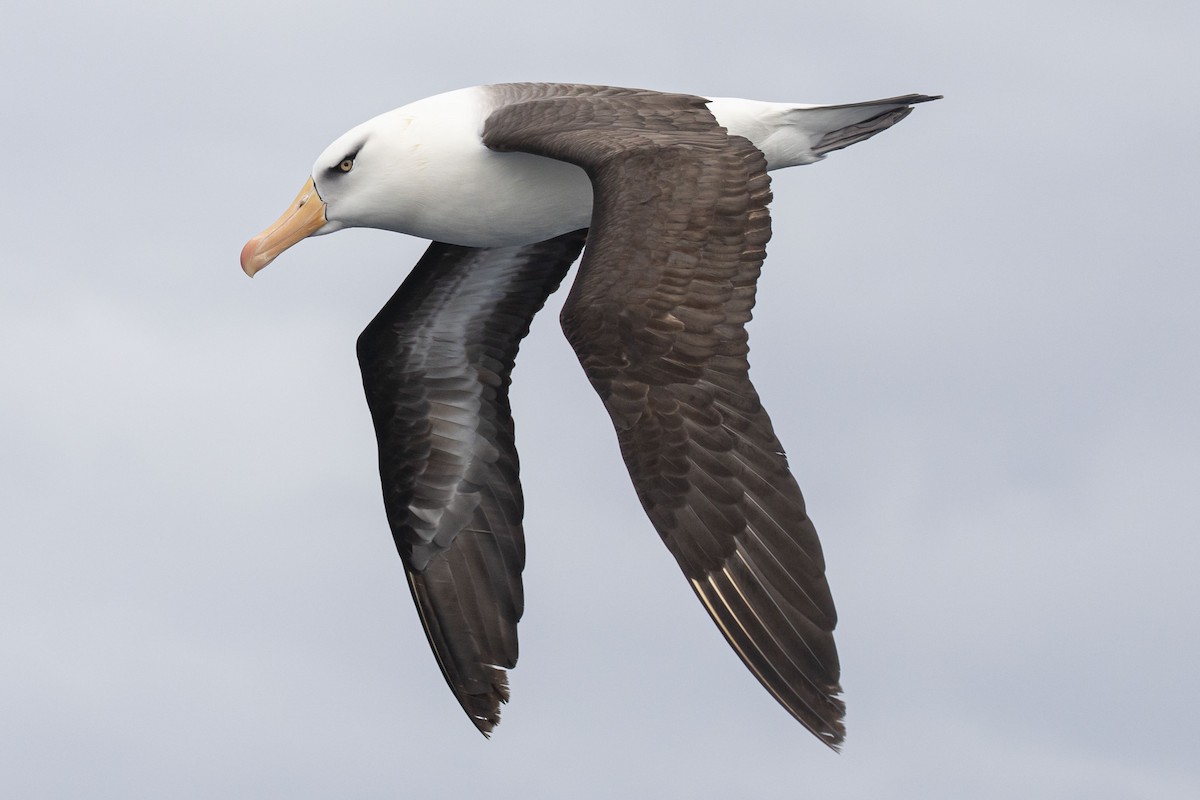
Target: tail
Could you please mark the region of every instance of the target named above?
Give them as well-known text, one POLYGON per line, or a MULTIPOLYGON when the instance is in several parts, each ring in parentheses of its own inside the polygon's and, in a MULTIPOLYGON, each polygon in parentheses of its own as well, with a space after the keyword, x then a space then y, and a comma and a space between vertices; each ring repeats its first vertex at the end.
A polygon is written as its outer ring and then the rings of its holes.
POLYGON ((771 169, 789 166, 814 163, 830 152, 844 148, 871 137, 895 124, 911 113, 913 105, 940 99, 941 96, 910 94, 891 98, 856 103, 832 105, 790 105, 780 109, 783 124, 759 147, 766 152, 771 169))
POLYGON ((867 139, 895 124, 911 113, 913 105, 943 98, 918 94, 910 94, 886 99, 848 104, 794 108, 793 113, 797 118, 797 123, 815 138, 811 151, 818 157, 867 139))

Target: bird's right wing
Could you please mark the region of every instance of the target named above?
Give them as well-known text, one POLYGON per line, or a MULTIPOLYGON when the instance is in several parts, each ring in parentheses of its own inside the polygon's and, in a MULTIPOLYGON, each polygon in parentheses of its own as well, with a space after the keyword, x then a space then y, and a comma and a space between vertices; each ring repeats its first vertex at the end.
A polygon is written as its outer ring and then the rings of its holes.
POLYGON ((359 337, 358 354, 366 395, 377 436, 385 509, 425 632, 448 684, 475 725, 486 735, 498 721, 500 704, 508 700, 507 670, 517 661, 517 624, 523 612, 522 573, 525 557, 522 528, 523 502, 507 392, 516 352, 533 316, 562 279, 584 245, 585 229, 532 245, 483 249, 433 243, 402 285, 359 337))
POLYGON ((772 425, 748 376, 746 323, 750 318, 757 280, 770 234, 769 187, 764 156, 748 140, 727 135, 707 109, 704 98, 608 88, 518 84, 492 88, 501 104, 484 125, 484 142, 493 149, 524 151, 575 163, 587 171, 594 186, 594 207, 587 249, 562 315, 563 328, 614 422, 621 451, 643 507, 705 608, 742 661, 783 707, 826 744, 836 748, 844 734, 838 659, 832 633, 836 620, 819 541, 772 425))

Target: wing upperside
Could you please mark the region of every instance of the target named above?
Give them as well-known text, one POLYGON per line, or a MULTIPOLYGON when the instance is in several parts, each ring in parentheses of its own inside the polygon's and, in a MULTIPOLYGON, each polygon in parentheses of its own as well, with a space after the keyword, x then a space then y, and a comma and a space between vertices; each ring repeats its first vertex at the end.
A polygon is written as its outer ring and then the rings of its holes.
POLYGON ((610 414, 629 473, 646 512, 718 628, 752 673, 798 721, 834 748, 844 738, 838 664, 832 634, 836 618, 818 540, 771 424, 748 378, 746 323, 750 318, 756 282, 770 234, 769 187, 764 156, 746 140, 725 134, 700 98, 680 95, 618 96, 541 98, 495 110, 485 126, 485 143, 497 150, 521 150, 576 163, 592 176, 595 198, 588 248, 562 314, 563 327, 586 372, 610 414))

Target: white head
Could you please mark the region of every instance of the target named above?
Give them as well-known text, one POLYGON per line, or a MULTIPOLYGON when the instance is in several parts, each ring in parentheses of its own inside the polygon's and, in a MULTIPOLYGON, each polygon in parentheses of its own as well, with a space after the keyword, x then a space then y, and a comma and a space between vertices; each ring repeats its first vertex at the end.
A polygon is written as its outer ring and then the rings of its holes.
POLYGON ((401 108, 372 119, 345 133, 325 149, 314 165, 312 173, 291 205, 276 222, 246 244, 241 253, 242 268, 251 277, 285 250, 308 236, 327 234, 348 227, 371 227, 402 231, 406 203, 412 202, 412 193, 404 190, 413 171, 421 169, 417 143, 406 133, 414 118, 401 108))
POLYGON ((524 153, 496 153, 485 147, 480 136, 494 101, 485 89, 474 87, 428 97, 379 116, 348 131, 326 148, 313 166, 312 176, 280 219, 244 246, 240 263, 247 274, 253 275, 292 245, 308 236, 324 234, 349 227, 370 227, 400 232, 436 241, 474 247, 508 246, 534 242, 587 226, 591 218, 592 186, 585 172, 573 165, 524 153))

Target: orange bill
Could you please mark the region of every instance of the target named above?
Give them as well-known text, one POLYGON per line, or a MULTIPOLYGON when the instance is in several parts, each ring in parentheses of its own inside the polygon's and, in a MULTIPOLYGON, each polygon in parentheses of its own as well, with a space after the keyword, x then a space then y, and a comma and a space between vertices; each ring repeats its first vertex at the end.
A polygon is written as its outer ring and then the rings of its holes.
POLYGON ((274 260, 281 253, 296 243, 314 233, 326 224, 326 206, 318 194, 313 179, 309 178, 291 205, 275 223, 246 243, 241 253, 241 265, 244 272, 251 277, 274 260))

